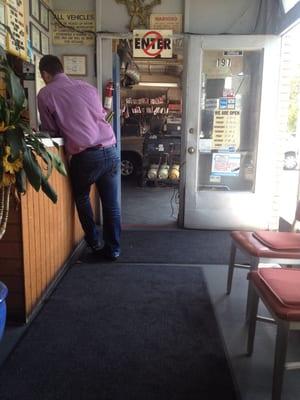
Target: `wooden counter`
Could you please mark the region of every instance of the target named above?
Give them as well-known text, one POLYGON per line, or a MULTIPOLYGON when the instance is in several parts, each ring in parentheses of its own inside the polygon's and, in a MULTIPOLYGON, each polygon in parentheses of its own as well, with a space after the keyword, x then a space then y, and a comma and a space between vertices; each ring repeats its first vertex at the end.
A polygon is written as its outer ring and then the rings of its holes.
MULTIPOLYGON (((80 225, 72 196, 69 178, 61 175, 54 169, 49 181, 58 195, 58 202, 54 205, 42 191, 37 192, 29 185, 26 193, 21 199, 21 203, 17 204, 12 199, 11 204, 7 229, 3 238, 0 242, 0 280, 7 285, 9 293, 7 300, 8 314, 8 320, 20 323, 27 322, 34 313, 47 293, 53 283, 61 273, 74 251, 79 248, 83 238, 83 232, 80 225)), ((95 191, 91 191, 91 198, 95 211, 96 205, 95 191)), ((60 148, 60 155, 64 159, 62 148, 60 148)))

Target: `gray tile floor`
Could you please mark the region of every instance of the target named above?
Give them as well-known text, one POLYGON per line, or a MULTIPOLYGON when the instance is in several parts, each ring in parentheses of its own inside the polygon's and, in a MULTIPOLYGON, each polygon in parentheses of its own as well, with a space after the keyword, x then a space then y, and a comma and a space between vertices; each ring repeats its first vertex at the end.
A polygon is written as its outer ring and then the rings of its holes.
MULTIPOLYGON (((275 325, 258 322, 257 327, 253 354, 250 358, 245 355, 246 343, 245 312, 247 287, 246 270, 236 269, 232 292, 230 296, 225 295, 227 272, 227 265, 209 265, 203 267, 209 291, 223 338, 226 351, 231 364, 233 373, 241 394, 242 400, 271 400, 271 390, 275 335, 275 325)), ((170 204, 169 200, 173 190, 172 188, 137 188, 133 182, 123 183, 122 205, 123 209, 123 224, 155 224, 159 225, 168 224, 176 229, 176 209, 178 212, 178 202, 174 208, 175 212, 170 212, 170 204)), ((300 370, 297 371, 286 371, 285 376, 282 400, 300 400, 300 370)), ((300 360, 300 332, 291 334, 288 355, 289 361, 300 360)), ((262 307, 259 313, 267 315, 267 311, 262 307)))
POLYGON ((148 187, 138 187, 134 180, 122 182, 122 222, 125 227, 131 226, 144 225, 171 227, 176 228, 178 211, 178 191, 176 187, 148 187))
MULTIPOLYGON (((225 292, 227 273, 227 266, 220 265, 214 266, 210 265, 203 267, 211 299, 214 306, 216 316, 223 336, 224 342, 238 386, 241 392, 242 400, 271 400, 271 390, 275 335, 275 325, 261 322, 257 323, 253 355, 250 357, 245 356, 246 342, 245 315, 247 285, 246 270, 235 269, 233 286, 231 294, 228 297, 225 292)), ((284 379, 284 384, 282 400, 300 400, 300 370, 296 371, 286 371, 284 379)), ((288 357, 289 361, 300 361, 300 331, 291 333, 289 342, 288 357)), ((260 311, 260 315, 269 315, 262 305, 260 311)))

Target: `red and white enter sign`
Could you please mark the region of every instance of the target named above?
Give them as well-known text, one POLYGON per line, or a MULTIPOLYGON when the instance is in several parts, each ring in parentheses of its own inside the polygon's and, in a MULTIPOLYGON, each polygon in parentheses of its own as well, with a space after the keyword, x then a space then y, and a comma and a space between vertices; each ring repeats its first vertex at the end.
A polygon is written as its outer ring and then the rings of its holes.
POLYGON ((154 58, 172 58, 172 30, 133 30, 133 57, 154 58))

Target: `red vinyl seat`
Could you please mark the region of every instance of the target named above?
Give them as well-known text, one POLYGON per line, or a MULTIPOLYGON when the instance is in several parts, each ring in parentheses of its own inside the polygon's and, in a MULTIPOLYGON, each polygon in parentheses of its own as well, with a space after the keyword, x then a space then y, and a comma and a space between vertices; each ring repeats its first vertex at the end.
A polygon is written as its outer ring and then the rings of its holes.
MULTIPOLYGON (((252 271, 248 274, 249 284, 249 316, 247 354, 251 355, 253 351, 254 338, 257 320, 264 321, 263 317, 258 317, 257 312, 260 298, 273 317, 277 327, 273 373, 272 396, 272 400, 281 400, 282 388, 285 368, 296 369, 300 368, 300 363, 286 363, 286 355, 288 344, 288 338, 290 330, 300 330, 300 269, 279 268, 261 268, 252 271)), ((267 318, 265 320, 269 322, 267 318)))
MULTIPOLYGON (((227 280, 227 289, 225 293, 230 294, 232 286, 234 268, 244 268, 252 270, 258 268, 260 263, 274 263, 286 266, 300 266, 300 233, 296 232, 261 231, 250 232, 249 231, 232 231, 231 234, 232 241, 227 280), (248 256, 249 260, 249 264, 239 264, 235 262, 237 249, 248 256)), ((294 226, 297 221, 300 221, 300 200, 297 205, 294 222, 294 226)))

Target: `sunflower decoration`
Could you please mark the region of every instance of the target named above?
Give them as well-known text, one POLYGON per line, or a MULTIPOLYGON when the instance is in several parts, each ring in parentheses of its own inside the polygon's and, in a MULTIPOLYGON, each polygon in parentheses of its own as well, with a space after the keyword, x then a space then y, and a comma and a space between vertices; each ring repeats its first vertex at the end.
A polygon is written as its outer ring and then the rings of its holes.
POLYGON ((17 172, 23 167, 22 156, 21 151, 19 154, 18 158, 14 160, 11 156, 11 150, 9 146, 6 146, 3 158, 3 164, 4 172, 7 172, 13 175, 17 172))
MULTIPOLYGON (((43 140, 34 133, 30 127, 28 121, 23 118, 24 112, 27 107, 26 99, 24 91, 19 79, 10 66, 6 57, 4 50, 0 46, 0 240, 5 232, 8 218, 10 198, 12 187, 17 194, 26 194, 27 184, 29 184, 37 191, 41 190, 49 197, 52 202, 57 203, 57 196, 55 191, 50 184, 48 180, 54 168, 64 175, 66 175, 66 171, 62 161, 56 152, 52 152, 44 145, 43 140)), ((53 141, 53 145, 58 148, 57 144, 53 141)), ((46 134, 43 136, 49 138, 46 134)))

